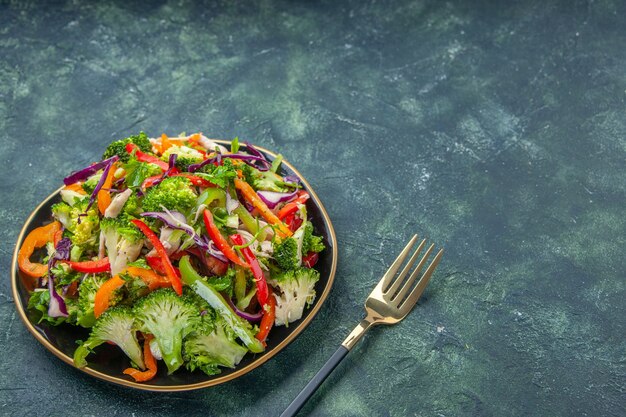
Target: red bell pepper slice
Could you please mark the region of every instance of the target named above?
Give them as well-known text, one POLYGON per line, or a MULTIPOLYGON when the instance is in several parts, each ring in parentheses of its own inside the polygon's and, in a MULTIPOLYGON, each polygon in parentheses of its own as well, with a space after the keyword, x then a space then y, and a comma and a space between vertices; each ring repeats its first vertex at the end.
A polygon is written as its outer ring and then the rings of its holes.
POLYGON ((298 197, 294 200, 288 203, 279 210, 278 214, 278 218, 282 220, 290 214, 295 213, 298 209, 299 204, 305 203, 310 197, 309 193, 303 190, 298 192, 298 197))
POLYGON ((314 252, 309 252, 307 255, 302 258, 302 261, 304 265, 308 268, 312 268, 318 261, 319 257, 318 253, 314 252))
POLYGON ((99 260, 91 261, 76 262, 68 261, 67 263, 71 269, 79 272, 88 273, 97 273, 106 272, 110 271, 110 265, 108 257, 106 257, 99 260))
MULTIPOLYGON (((245 247, 240 249, 254 276, 257 289, 256 295, 259 302, 264 308, 268 303, 269 294, 267 282, 258 261, 252 251, 249 247, 245 247)), ((230 236, 231 241, 236 245, 243 245, 246 243, 240 234, 234 234, 230 236)))
POLYGON ((302 225, 303 221, 300 217, 297 217, 295 212, 286 216, 283 220, 283 221, 292 232, 294 232, 302 225))
POLYGON ((140 229, 141 232, 149 239, 162 261, 166 275, 172 284, 173 288, 179 296, 182 295, 182 283, 180 277, 176 272, 170 260, 164 247, 160 241, 158 236, 142 221, 134 218, 131 222, 140 229))
POLYGON ((163 161, 156 157, 152 155, 147 154, 139 150, 138 146, 132 143, 128 143, 126 146, 126 151, 131 155, 135 150, 135 156, 139 162, 144 162, 151 163, 157 165, 165 171, 169 168, 168 163, 163 161))
POLYGON ((274 323, 275 319, 276 300, 272 293, 271 289, 268 289, 269 298, 268 300, 267 307, 264 311, 259 328, 259 332, 255 336, 255 338, 262 342, 264 346, 267 346, 265 342, 274 323))
POLYGON ((218 248, 228 259, 234 263, 243 267, 249 267, 249 265, 242 261, 234 250, 230 246, 218 229, 213 220, 213 216, 211 212, 205 208, 203 216, 208 235, 218 248))
POLYGON ((179 176, 184 177, 190 180, 193 185, 206 188, 211 187, 216 187, 216 185, 209 181, 205 179, 195 175, 188 173, 176 173, 169 176, 179 176))

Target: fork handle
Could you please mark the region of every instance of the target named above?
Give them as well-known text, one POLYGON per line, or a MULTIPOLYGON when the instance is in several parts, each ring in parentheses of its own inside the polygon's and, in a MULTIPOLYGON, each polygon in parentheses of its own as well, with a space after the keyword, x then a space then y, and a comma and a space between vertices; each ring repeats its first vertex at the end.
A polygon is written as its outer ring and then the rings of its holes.
POLYGON ((314 393, 347 354, 350 351, 342 345, 336 351, 303 389, 287 408, 279 417, 294 417, 306 402, 314 393))
POLYGON ((368 317, 360 322, 337 350, 298 395, 281 415, 280 417, 291 417, 296 415, 306 402, 314 393, 352 348, 360 339, 373 323, 368 317))

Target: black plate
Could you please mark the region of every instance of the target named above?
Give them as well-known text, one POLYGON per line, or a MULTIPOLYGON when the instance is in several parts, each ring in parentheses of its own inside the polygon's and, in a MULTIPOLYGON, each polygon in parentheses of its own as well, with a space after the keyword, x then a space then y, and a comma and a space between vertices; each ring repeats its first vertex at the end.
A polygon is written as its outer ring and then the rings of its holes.
MULTIPOLYGON (((314 225, 315 233, 323 237, 327 249, 320 253, 319 261, 315 267, 320 273, 320 279, 316 285, 317 297, 312 306, 304 311, 303 318, 287 327, 280 326, 273 329, 265 352, 255 355, 248 353, 234 370, 224 369, 220 375, 208 376, 199 371, 190 372, 182 368, 171 375, 167 375, 165 366, 159 366, 159 371, 156 377, 147 383, 137 383, 121 372, 129 366, 129 359, 117 348, 106 344, 99 347, 96 352, 88 357, 89 366, 81 370, 95 377, 124 386, 153 391, 179 391, 196 389, 216 385, 239 377, 264 363, 275 355, 297 337, 308 325, 319 310, 329 294, 333 283, 337 261, 337 250, 336 239, 332 224, 323 205, 309 184, 291 164, 283 160, 282 169, 284 175, 290 174, 298 176, 311 197, 307 203, 308 216, 314 225)), ((43 201, 28 218, 18 238, 13 258, 12 269, 12 288, 17 310, 29 331, 50 351, 65 362, 73 366, 72 356, 77 346, 76 340, 85 340, 89 330, 69 325, 51 326, 44 324, 37 324, 32 313, 26 310, 29 296, 27 285, 29 278, 23 277, 17 265, 17 252, 24 238, 30 231, 51 221, 51 206, 61 200, 59 189, 43 201)), ((277 155, 262 148, 258 148, 270 161, 277 155)), ((229 142, 217 141, 228 147, 229 142)))

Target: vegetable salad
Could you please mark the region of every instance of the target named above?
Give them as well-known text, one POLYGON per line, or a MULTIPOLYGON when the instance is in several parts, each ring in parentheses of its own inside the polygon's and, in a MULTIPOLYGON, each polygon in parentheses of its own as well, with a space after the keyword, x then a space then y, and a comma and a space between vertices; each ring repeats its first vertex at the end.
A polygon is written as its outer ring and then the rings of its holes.
POLYGON ((130 360, 130 366, 122 372, 140 383, 154 378, 161 360, 170 375, 181 367, 214 375, 223 367, 234 368, 248 352, 263 353, 274 326, 286 326, 302 317, 305 308, 314 301, 319 272, 313 268, 325 246, 307 217, 306 201, 310 198, 297 177, 280 175, 281 155, 271 162, 250 144, 233 139, 229 150, 199 133, 188 136, 149 138, 143 133, 110 143, 100 161, 64 178, 65 187, 60 191, 62 201, 52 207, 53 222, 33 230, 25 239, 18 253, 18 265, 23 274, 32 278, 35 288, 30 295, 28 308, 36 312, 40 322, 79 326, 91 329, 88 339, 80 342, 73 356, 77 367, 86 367, 90 355, 98 355, 97 347, 107 342, 118 346, 130 360), (39 247, 48 251, 40 264, 30 259, 39 247))

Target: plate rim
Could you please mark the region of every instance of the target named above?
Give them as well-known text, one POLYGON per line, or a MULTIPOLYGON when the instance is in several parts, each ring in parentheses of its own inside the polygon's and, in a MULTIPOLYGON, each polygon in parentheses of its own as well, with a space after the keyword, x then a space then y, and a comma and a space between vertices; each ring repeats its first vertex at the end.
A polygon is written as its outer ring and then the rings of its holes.
MULTIPOLYGON (((282 162, 300 178, 315 203, 320 210, 328 228, 330 245, 332 249, 332 261, 327 284, 317 298, 316 302, 305 319, 297 323, 295 330, 279 343, 272 350, 245 366, 229 374, 198 383, 160 386, 161 385, 148 385, 124 379, 101 372, 89 367, 79 368, 75 366, 72 359, 56 347, 37 330, 28 318, 18 290, 19 280, 17 260, 20 244, 23 240, 27 229, 40 209, 52 199, 58 195, 63 186, 56 190, 39 203, 26 219, 17 238, 11 264, 11 284, 15 307, 22 321, 31 335, 35 337, 45 348, 71 367, 96 378, 111 383, 144 391, 159 392, 177 392, 194 390, 219 385, 235 379, 248 373, 267 362, 282 351, 304 331, 315 317, 325 302, 333 286, 337 267, 338 255, 337 240, 332 222, 323 204, 305 177, 287 160, 283 159, 282 162)), ((254 145, 255 148, 269 155, 275 160, 277 154, 263 147, 254 145)), ((215 142, 224 145, 229 145, 230 141, 219 139, 211 139, 215 142)))

